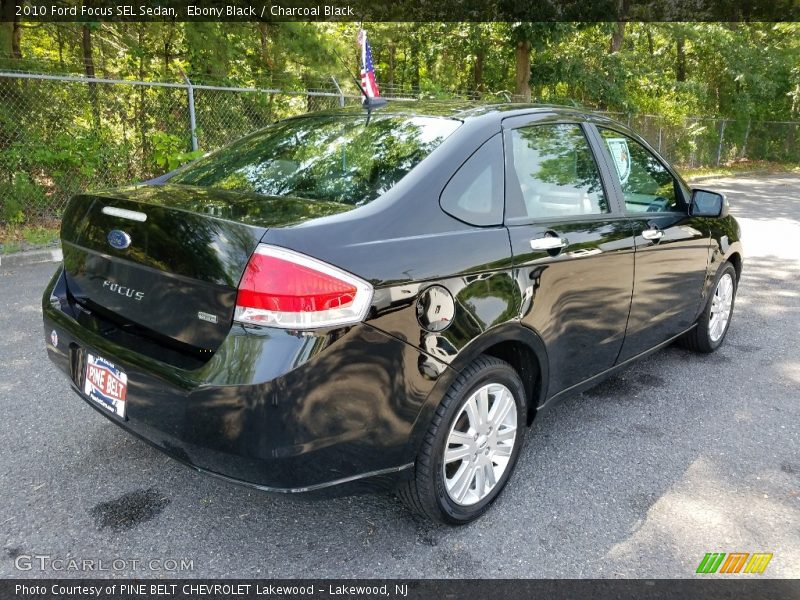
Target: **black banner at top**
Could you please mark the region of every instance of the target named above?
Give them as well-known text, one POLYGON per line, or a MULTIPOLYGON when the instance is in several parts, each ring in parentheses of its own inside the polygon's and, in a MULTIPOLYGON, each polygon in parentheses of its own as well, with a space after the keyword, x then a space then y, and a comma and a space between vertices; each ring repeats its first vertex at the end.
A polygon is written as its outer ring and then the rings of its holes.
POLYGON ((264 21, 439 21, 450 22, 473 21, 540 21, 588 22, 611 21, 716 21, 733 22, 768 21, 800 21, 800 0, 255 0, 3 0, 3 20, 19 19, 23 21, 264 21))

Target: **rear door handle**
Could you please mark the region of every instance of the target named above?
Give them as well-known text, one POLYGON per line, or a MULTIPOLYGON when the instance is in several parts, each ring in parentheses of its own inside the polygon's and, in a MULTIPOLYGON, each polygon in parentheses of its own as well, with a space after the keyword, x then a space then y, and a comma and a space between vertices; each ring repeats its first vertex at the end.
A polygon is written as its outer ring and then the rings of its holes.
POLYGON ((647 229, 642 231, 642 237, 647 240, 656 241, 660 240, 664 236, 663 232, 659 229, 655 228, 647 229))
POLYGON ((547 251, 554 250, 566 247, 569 241, 565 238, 553 236, 545 236, 547 237, 538 238, 530 240, 530 245, 533 250, 542 250, 547 251))

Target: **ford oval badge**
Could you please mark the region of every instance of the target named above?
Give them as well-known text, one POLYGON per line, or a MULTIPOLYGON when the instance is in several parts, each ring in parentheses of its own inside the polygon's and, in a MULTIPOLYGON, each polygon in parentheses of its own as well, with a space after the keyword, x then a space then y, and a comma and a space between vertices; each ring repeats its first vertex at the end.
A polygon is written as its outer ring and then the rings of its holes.
POLYGON ((129 234, 120 230, 111 230, 107 236, 108 243, 114 248, 120 250, 128 248, 131 243, 131 238, 129 234))

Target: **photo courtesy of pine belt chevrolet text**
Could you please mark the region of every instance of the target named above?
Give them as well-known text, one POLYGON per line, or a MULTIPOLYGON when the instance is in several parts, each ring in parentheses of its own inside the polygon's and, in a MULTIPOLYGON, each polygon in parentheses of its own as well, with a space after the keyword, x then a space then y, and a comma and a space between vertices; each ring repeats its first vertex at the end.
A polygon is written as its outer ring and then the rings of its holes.
POLYGON ((698 352, 713 352, 725 341, 744 260, 739 227, 721 193, 691 188, 655 150, 627 127, 592 113, 551 106, 393 103, 377 108, 366 102, 367 108, 344 108, 282 120, 159 178, 126 188, 78 194, 64 210, 61 236, 63 259, 43 295, 44 331, 49 357, 69 378, 76 393, 109 420, 176 459, 203 472, 270 492, 306 492, 314 496, 395 490, 413 511, 437 521, 462 525, 484 514, 511 478, 529 425, 542 411, 674 341, 698 352))

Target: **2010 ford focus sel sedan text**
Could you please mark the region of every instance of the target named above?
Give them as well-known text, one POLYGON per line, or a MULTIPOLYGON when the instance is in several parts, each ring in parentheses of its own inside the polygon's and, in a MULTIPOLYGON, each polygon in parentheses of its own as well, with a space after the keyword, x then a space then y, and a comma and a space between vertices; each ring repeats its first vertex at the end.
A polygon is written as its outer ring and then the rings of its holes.
POLYGON ((689 187, 651 147, 627 128, 600 116, 549 106, 439 107, 392 105, 368 115, 359 109, 312 114, 282 121, 164 176, 138 186, 76 196, 65 209, 61 234, 64 260, 43 295, 45 337, 50 358, 70 377, 74 390, 104 416, 182 462, 209 473, 272 492, 352 493, 363 490, 396 489, 413 510, 445 523, 465 523, 483 514, 507 483, 520 452, 526 427, 540 411, 675 339, 700 352, 713 352, 726 337, 743 262, 738 228, 722 195, 689 187))

